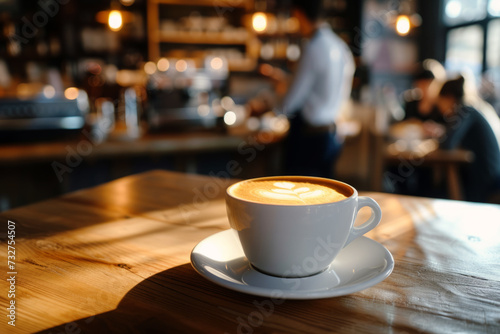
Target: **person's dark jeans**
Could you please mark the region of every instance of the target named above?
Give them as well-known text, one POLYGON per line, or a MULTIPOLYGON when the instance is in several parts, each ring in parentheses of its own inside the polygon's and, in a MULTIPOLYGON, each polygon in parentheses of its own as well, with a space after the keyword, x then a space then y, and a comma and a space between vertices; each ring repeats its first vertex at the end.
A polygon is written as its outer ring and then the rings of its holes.
POLYGON ((285 142, 285 159, 284 174, 291 175, 318 176, 321 177, 332 178, 334 173, 334 164, 341 152, 342 144, 339 142, 334 133, 326 131, 322 132, 314 133, 306 131, 307 125, 301 116, 299 115, 290 120, 290 130, 287 138, 285 142))

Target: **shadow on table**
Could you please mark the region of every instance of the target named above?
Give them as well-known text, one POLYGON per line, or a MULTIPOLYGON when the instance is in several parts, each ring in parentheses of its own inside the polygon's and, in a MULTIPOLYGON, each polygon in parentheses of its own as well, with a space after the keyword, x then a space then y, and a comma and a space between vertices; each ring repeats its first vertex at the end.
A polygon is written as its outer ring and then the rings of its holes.
POLYGON ((176 333, 201 333, 206 332, 206 324, 211 324, 210 328, 219 328, 219 332, 238 333, 238 317, 247 318, 248 314, 256 309, 252 303, 257 297, 243 294, 220 287, 203 278, 187 263, 159 273, 144 280, 129 291, 122 299, 116 309, 45 330, 38 333, 176 333))
POLYGON ((60 197, 6 211, 0 213, 0 219, 14 221, 20 225, 20 237, 31 239, 56 235, 60 233, 86 228, 100 224, 122 221, 126 224, 129 219, 145 219, 180 226, 202 224, 213 218, 225 217, 224 200, 226 188, 237 180, 196 175, 188 175, 180 173, 163 171, 151 171, 151 172, 130 176, 91 188, 67 194, 60 197), (210 210, 215 205, 220 206, 222 210, 210 210))
POLYGON ((159 273, 144 280, 129 291, 114 310, 60 325, 40 332, 45 334, 72 333, 204 333, 208 332, 227 333, 251 333, 282 332, 293 333, 317 331, 322 327, 324 332, 329 332, 333 328, 340 331, 356 331, 359 317, 373 317, 375 329, 386 325, 377 323, 377 318, 370 314, 374 308, 366 309, 367 304, 363 303, 364 298, 348 296, 335 298, 314 300, 276 300, 239 293, 219 286, 203 278, 187 263, 159 273), (336 318, 334 314, 343 314, 336 318))

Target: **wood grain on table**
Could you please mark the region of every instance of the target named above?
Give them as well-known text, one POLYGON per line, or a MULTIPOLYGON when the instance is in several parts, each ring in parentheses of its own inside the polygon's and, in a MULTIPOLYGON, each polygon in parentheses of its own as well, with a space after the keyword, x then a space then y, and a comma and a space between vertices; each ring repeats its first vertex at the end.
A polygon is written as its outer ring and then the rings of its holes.
MULTIPOLYGON (((0 333, 331 333, 422 332, 445 333, 457 332, 500 333, 500 206, 369 193, 382 206, 383 218, 381 224, 367 235, 385 245, 394 256, 396 264, 393 273, 384 281, 368 289, 343 297, 315 300, 272 300, 232 291, 209 282, 194 271, 189 262, 190 252, 197 243, 215 233, 229 228, 226 217, 224 199, 225 187, 235 181, 161 171, 155 171, 128 177, 43 202, 0 213, 3 228, 0 261, 7 264, 7 220, 16 222, 16 327, 9 326, 5 315, 0 323, 0 333)), ((8 285, 6 280, 1 280, 0 307, 6 315, 8 285)))

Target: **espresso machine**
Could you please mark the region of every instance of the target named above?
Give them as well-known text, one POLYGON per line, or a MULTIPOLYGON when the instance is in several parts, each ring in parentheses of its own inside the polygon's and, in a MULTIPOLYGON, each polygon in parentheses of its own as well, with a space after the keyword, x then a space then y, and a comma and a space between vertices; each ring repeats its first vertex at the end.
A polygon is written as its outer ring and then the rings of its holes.
POLYGON ((150 132, 174 132, 198 130, 214 130, 220 128, 223 111, 220 105, 220 98, 227 82, 228 74, 227 61, 221 57, 206 57, 202 67, 197 67, 193 60, 161 58, 157 64, 150 63, 151 69, 145 68, 149 72, 147 85, 148 97, 147 118, 150 132))
POLYGON ((44 140, 75 138, 79 136, 85 124, 85 118, 88 112, 89 105, 87 96, 84 91, 80 91, 73 98, 69 99, 63 96, 55 96, 48 98, 42 95, 37 97, 27 99, 17 98, 8 98, 0 99, 0 143, 25 142, 30 142, 44 140))

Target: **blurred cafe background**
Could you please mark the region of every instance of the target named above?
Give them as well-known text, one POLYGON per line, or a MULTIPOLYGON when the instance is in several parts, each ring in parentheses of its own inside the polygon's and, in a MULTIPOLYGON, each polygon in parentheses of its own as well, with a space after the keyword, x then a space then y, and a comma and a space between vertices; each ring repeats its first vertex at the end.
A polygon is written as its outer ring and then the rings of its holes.
MULTIPOLYGON (((309 40, 301 32, 301 22, 294 14, 292 0, 0 0, 0 211, 103 183, 120 177, 153 169, 161 169, 228 178, 245 178, 282 174, 285 170, 284 147, 291 123, 283 113, 282 102, 309 40)), ((323 19, 350 48, 356 66, 349 100, 344 103, 335 123, 335 136, 342 145, 339 155, 330 167, 334 178, 350 183, 361 190, 500 203, 500 179, 491 181, 492 188, 480 198, 468 196, 471 185, 470 172, 481 175, 489 168, 490 157, 500 155, 497 143, 483 153, 483 143, 473 135, 448 147, 443 146, 449 128, 465 132, 466 117, 450 120, 419 116, 422 110, 437 110, 438 104, 453 96, 478 110, 500 143, 500 0, 323 0, 323 19), (450 93, 443 85, 461 75, 464 83, 450 93), (460 94, 462 85, 468 93, 460 94)))

